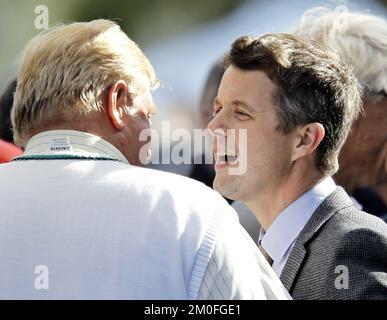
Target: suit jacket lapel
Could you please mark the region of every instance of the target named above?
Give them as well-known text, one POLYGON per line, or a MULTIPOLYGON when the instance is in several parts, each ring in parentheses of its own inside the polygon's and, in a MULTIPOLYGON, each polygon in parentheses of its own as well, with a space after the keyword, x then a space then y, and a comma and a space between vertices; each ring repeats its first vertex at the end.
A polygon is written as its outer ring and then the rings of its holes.
POLYGON ((290 293, 293 286, 294 281, 297 275, 301 265, 304 260, 306 254, 306 250, 304 246, 299 242, 297 240, 288 259, 280 276, 280 280, 281 280, 285 287, 290 293))
POLYGON ((346 193, 341 187, 337 187, 336 190, 329 195, 316 210, 303 229, 298 237, 287 261, 281 274, 280 278, 287 290, 291 293, 296 278, 301 268, 307 252, 307 244, 319 230, 337 211, 345 207, 352 206, 353 204, 351 200, 346 193))

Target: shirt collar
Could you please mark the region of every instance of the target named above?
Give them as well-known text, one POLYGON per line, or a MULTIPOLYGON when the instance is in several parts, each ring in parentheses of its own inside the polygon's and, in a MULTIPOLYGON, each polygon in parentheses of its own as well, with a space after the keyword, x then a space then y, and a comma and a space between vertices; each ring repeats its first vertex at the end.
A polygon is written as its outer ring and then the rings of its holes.
POLYGON ((280 262, 294 242, 314 212, 325 199, 330 194, 336 189, 336 185, 331 177, 327 177, 304 194, 282 211, 276 218, 266 232, 261 228, 259 238, 259 242, 270 256, 274 262, 280 262))
POLYGON ((72 130, 53 130, 40 133, 34 136, 29 140, 24 153, 25 156, 34 155, 75 155, 95 157, 109 157, 120 161, 129 164, 128 160, 123 155, 118 149, 104 139, 92 134, 84 132, 72 130))

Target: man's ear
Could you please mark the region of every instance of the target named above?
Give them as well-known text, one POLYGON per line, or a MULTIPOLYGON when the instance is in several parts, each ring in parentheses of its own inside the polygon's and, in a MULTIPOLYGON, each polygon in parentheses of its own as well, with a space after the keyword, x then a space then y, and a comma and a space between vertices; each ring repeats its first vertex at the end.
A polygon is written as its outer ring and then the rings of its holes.
POLYGON ((123 129, 125 125, 123 118, 126 112, 126 107, 133 105, 128 90, 128 86, 123 80, 119 80, 112 85, 109 90, 107 100, 108 114, 115 128, 119 130, 123 129))
POLYGON ((314 122, 315 123, 310 123, 301 127, 297 128, 295 134, 295 142, 292 154, 292 160, 294 161, 298 159, 306 156, 312 154, 315 149, 316 149, 323 139, 325 135, 325 131, 324 127, 320 123, 314 122))

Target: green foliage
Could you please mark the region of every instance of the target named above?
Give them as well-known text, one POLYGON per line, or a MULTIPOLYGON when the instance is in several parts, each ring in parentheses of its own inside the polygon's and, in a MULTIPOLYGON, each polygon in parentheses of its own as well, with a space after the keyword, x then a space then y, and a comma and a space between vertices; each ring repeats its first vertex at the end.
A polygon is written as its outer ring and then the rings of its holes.
POLYGON ((116 0, 112 1, 100 0, 83 0, 77 2, 77 5, 73 7, 72 18, 77 21, 87 21, 99 18, 106 18, 115 20, 130 37, 137 42, 142 43, 159 38, 171 36, 181 32, 189 30, 193 25, 210 21, 228 13, 241 4, 245 0, 194 0, 190 1, 178 0, 116 0))

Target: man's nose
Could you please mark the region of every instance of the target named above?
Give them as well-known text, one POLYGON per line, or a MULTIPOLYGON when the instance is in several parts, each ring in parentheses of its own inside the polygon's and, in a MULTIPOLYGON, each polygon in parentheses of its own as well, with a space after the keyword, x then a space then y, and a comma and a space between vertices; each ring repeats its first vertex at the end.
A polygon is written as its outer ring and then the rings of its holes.
POLYGON ((208 124, 207 127, 207 129, 209 129, 212 135, 216 135, 227 130, 227 126, 224 118, 220 111, 208 124))

